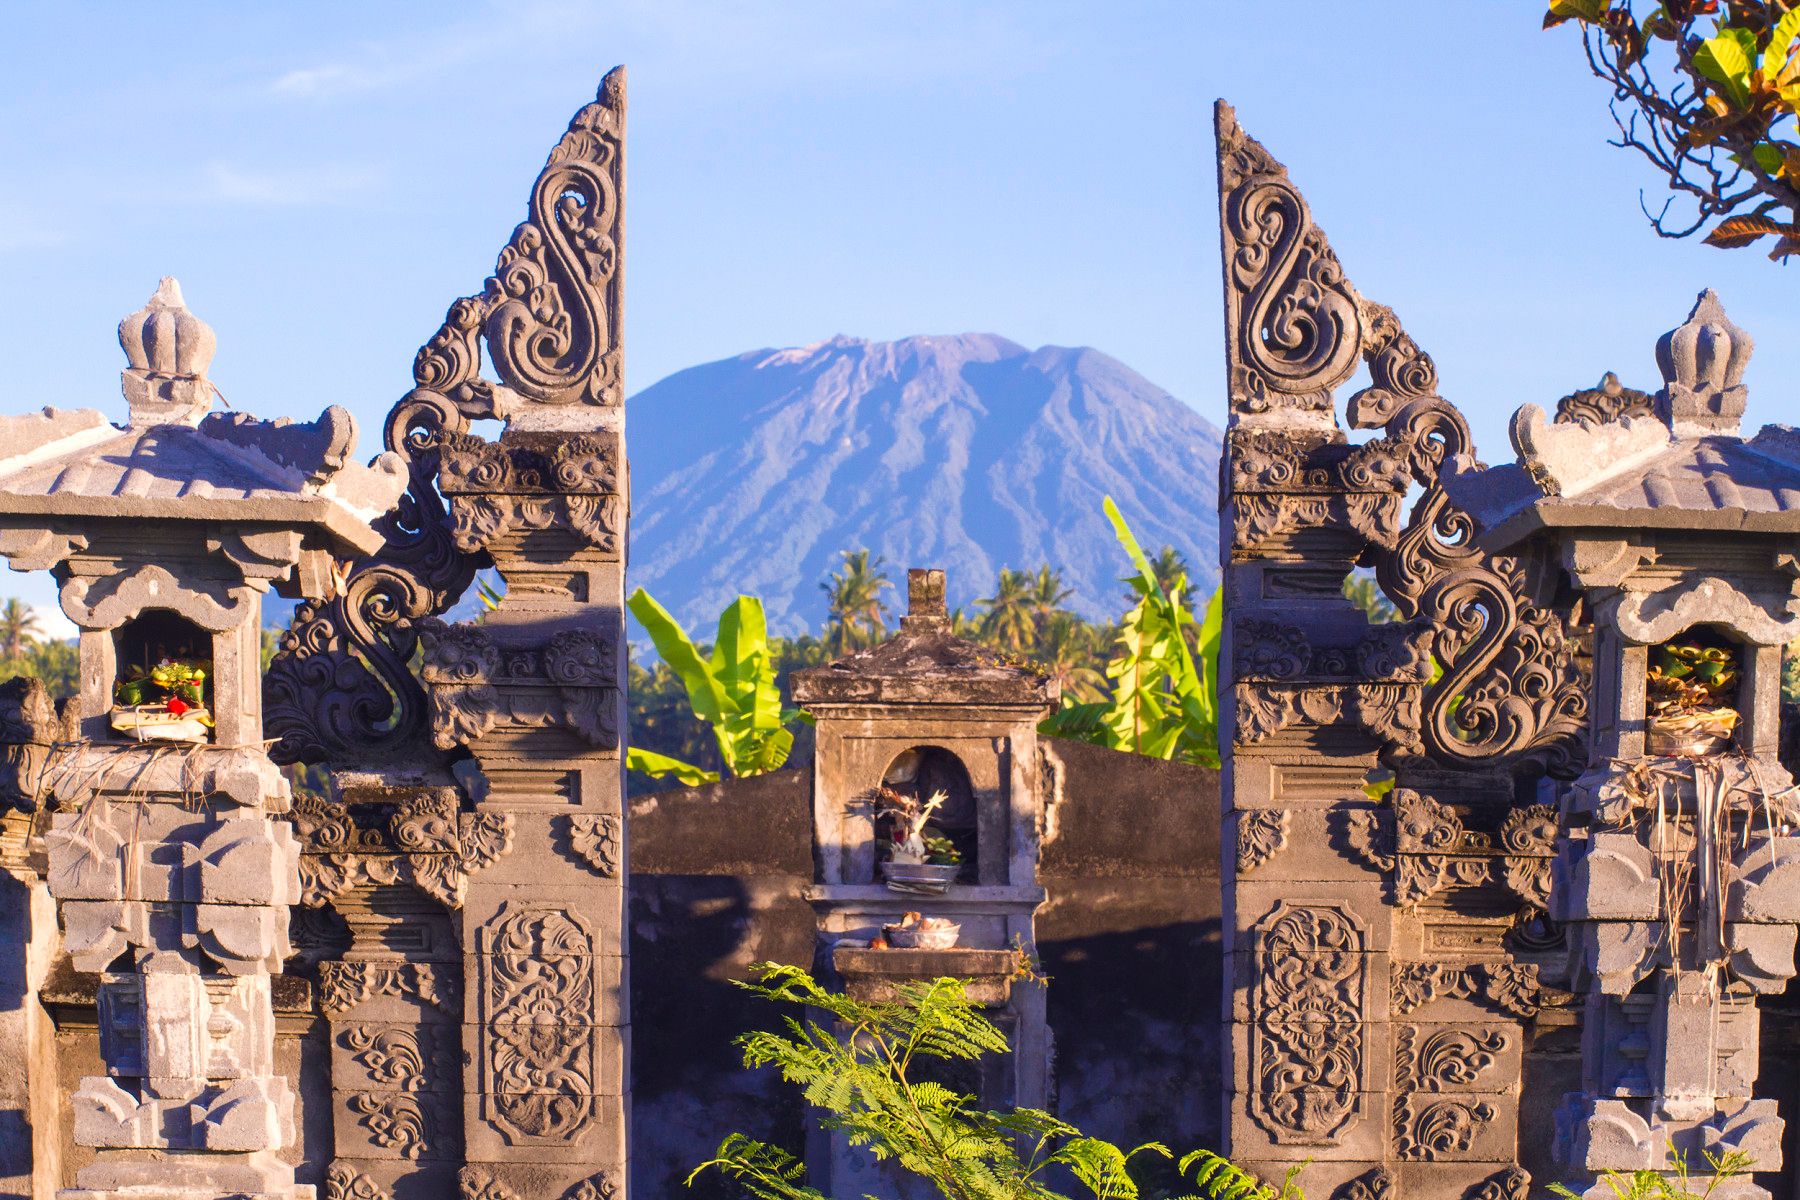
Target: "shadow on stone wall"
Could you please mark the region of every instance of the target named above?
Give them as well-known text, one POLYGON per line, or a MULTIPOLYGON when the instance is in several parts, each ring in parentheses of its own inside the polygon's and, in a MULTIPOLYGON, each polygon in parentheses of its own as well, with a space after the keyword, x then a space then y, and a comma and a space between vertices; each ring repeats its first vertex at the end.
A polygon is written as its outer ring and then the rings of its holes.
MULTIPOLYGON (((1050 744, 1064 774, 1040 873, 1049 898, 1037 925, 1055 1047, 1058 1112, 1096 1135, 1126 1142, 1159 1139, 1179 1149, 1218 1145, 1220 957, 1219 798, 1217 772, 1058 740, 1050 744)), ((777 1019, 775 1010, 730 986, 754 961, 814 962, 814 916, 803 895, 813 872, 808 774, 789 769, 761 777, 635 797, 631 805, 633 1186, 639 1195, 725 1197, 715 1185, 684 1191, 680 1180, 730 1132, 739 1130, 798 1149, 804 1141, 804 1113, 771 1073, 742 1071, 732 1038, 777 1019)))

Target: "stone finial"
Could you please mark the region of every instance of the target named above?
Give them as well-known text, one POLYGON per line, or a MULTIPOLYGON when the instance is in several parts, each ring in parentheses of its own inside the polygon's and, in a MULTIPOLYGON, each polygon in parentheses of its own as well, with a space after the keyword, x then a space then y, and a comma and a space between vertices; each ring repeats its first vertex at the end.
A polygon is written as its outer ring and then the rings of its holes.
POLYGON ((1657 413, 1679 437, 1719 434, 1736 435, 1746 406, 1747 388, 1740 382, 1754 346, 1751 336, 1729 320, 1715 291, 1705 290, 1684 324, 1660 338, 1655 352, 1665 386, 1656 398, 1657 413))
POLYGON ((145 306, 125 318, 119 326, 119 339, 129 363, 122 375, 122 389, 130 407, 130 424, 195 423, 210 406, 214 389, 205 374, 217 346, 214 331, 186 308, 177 279, 165 276, 145 306))
POLYGON ((945 573, 940 569, 913 568, 908 570, 908 611, 902 621, 903 628, 918 628, 922 626, 940 626, 947 622, 945 573))

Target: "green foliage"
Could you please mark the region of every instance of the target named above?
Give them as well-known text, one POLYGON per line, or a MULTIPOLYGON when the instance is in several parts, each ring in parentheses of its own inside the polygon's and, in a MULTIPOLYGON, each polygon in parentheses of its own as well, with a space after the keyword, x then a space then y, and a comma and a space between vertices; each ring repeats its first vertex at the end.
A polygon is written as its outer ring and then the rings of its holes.
MULTIPOLYGON (((720 615, 717 636, 709 657, 703 654, 680 624, 641 587, 627 601, 629 609, 648 632, 660 656, 684 686, 693 714, 712 728, 720 758, 732 775, 743 778, 779 769, 791 752, 794 736, 788 725, 804 718, 802 712, 782 708, 761 601, 741 595, 720 615)), ((718 781, 719 773, 635 745, 628 750, 627 766, 655 779, 672 774, 686 784, 718 781)))
MULTIPOLYGON (((1701 1150, 1708 1174, 1698 1180, 1690 1175, 1685 1156, 1671 1148, 1671 1169, 1666 1172, 1639 1170, 1630 1172, 1606 1171, 1599 1178, 1618 1200, 1709 1200, 1719 1188, 1733 1178, 1748 1173, 1754 1160, 1751 1154, 1739 1150, 1718 1154, 1708 1150, 1701 1150)), ((1581 1194, 1560 1183, 1549 1184, 1549 1192, 1563 1200, 1581 1200, 1581 1194)))
POLYGON ((20 675, 41 678, 52 698, 58 698, 79 693, 79 650, 75 641, 45 641, 25 640, 17 655, 8 655, 0 659, 0 679, 20 675))
POLYGON ((1110 496, 1103 506, 1137 574, 1127 580, 1137 601, 1118 626, 1114 653, 1104 672, 1114 683, 1111 697, 1092 702, 1069 701, 1039 727, 1046 734, 1091 742, 1163 759, 1174 759, 1218 767, 1217 657, 1222 628, 1222 592, 1215 592, 1197 626, 1184 600, 1186 570, 1175 570, 1166 582, 1145 554, 1110 496))
MULTIPOLYGON (((822 1019, 788 1017, 780 1031, 755 1031, 737 1039, 746 1068, 775 1067, 785 1081, 800 1088, 821 1126, 884 1164, 924 1182, 947 1200, 1070 1200, 1069 1183, 1091 1200, 1135 1200, 1143 1194, 1132 1170, 1134 1159, 1171 1157, 1167 1147, 1153 1141, 1127 1150, 1096 1138, 1045 1111, 1022 1107, 998 1111, 981 1109, 977 1099, 930 1077, 948 1064, 967 1063, 1008 1051, 1007 1038, 968 997, 963 982, 948 978, 902 984, 896 1002, 866 1003, 826 990, 800 968, 761 962, 753 968, 758 978, 739 985, 768 999, 819 1014, 822 1019)), ((709 1171, 734 1180, 758 1200, 829 1200, 805 1181, 804 1166, 792 1152, 734 1132, 688 1178, 688 1184, 709 1171)), ((1215 1155, 1194 1153, 1180 1161, 1183 1172, 1197 1163, 1206 1200, 1300 1200, 1296 1192, 1270 1190, 1215 1155)))
POLYGON ((1546 28, 1572 21, 1580 25, 1590 70, 1610 86, 1619 147, 1636 150, 1656 167, 1673 193, 1691 201, 1692 215, 1669 220, 1670 201, 1650 217, 1659 234, 1684 238, 1717 219, 1703 239, 1710 245, 1737 249, 1773 236, 1772 259, 1800 255, 1800 0, 1719 3, 1715 0, 1654 3, 1649 0, 1551 0, 1544 22, 1546 28))
POLYGON ((1370 624, 1380 624, 1391 623, 1399 620, 1398 611, 1382 592, 1373 575, 1363 571, 1354 571, 1345 577, 1342 592, 1364 615, 1370 624))
POLYGON ((1192 1169, 1196 1185, 1206 1200, 1305 1200, 1296 1180, 1306 1164, 1297 1164, 1289 1169, 1279 1190, 1270 1187, 1223 1156, 1204 1149, 1197 1149, 1180 1159, 1179 1170, 1184 1177, 1192 1169))
POLYGON ((819 585, 828 598, 827 642, 839 656, 878 644, 885 634, 889 610, 880 593, 894 585, 885 572, 885 560, 864 550, 842 552, 842 565, 829 579, 819 585))
MULTIPOLYGON (((949 615, 952 633, 989 646, 1011 660, 1039 669, 1058 684, 1067 707, 1053 718, 1057 735, 1216 765, 1216 715, 1212 700, 1217 651, 1216 599, 1212 622, 1195 622, 1181 600, 1187 589, 1187 562, 1175 548, 1166 545, 1152 558, 1137 549, 1136 574, 1127 580, 1132 608, 1121 623, 1094 623, 1063 607, 1073 594, 1058 571, 1045 563, 1031 571, 1001 567, 993 592, 978 602, 974 616, 958 608, 949 615), (1172 630, 1187 644, 1187 666, 1169 635, 1172 630), (1119 650, 1122 637, 1137 649, 1119 650), (1166 661, 1168 670, 1159 675, 1156 661, 1166 661)), ((681 634, 693 651, 679 650, 657 662, 629 665, 627 687, 634 792, 673 776, 684 783, 707 782, 735 769, 689 693, 695 662, 711 653, 681 634)), ((874 644, 887 634, 888 609, 881 596, 891 585, 881 558, 856 550, 843 553, 841 567, 821 586, 830 603, 823 635, 765 639, 778 690, 793 670, 816 666, 874 644)))

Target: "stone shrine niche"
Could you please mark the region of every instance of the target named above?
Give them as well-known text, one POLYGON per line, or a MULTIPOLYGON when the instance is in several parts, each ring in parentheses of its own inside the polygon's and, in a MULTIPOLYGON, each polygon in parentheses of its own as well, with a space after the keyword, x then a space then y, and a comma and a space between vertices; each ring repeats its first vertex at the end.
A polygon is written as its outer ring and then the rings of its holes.
MULTIPOLYGON (((322 597, 331 559, 370 552, 381 542, 371 523, 393 507, 406 483, 399 460, 383 454, 365 467, 350 461, 356 425, 339 407, 306 424, 209 411, 215 392, 205 375, 214 347, 212 331, 187 309, 174 279, 165 279, 147 305, 120 324, 128 418, 118 427, 92 409, 0 418, 0 548, 15 569, 52 571, 64 612, 80 629, 80 697, 54 715, 40 689, 21 693, 5 736, 19 751, 14 803, 45 806, 26 841, 42 866, 21 880, 30 892, 27 923, 13 948, 42 979, 43 961, 59 921, 67 967, 92 979, 102 1073, 81 1078, 65 1109, 36 1119, 64 1121, 79 1164, 65 1200, 207 1200, 222 1196, 308 1200, 314 1188, 294 1182, 298 1081, 276 1065, 274 982, 290 952, 287 915, 299 892, 298 847, 285 821, 291 788, 265 754, 261 722, 260 625, 264 593, 322 597)), ((28 1062, 29 1089, 55 1097, 60 1087, 34 1046, 2 1048, 28 1062)), ((29 1188, 42 1195, 57 1171, 54 1151, 33 1163, 29 1188)), ((62 1142, 63 1128, 31 1142, 62 1142)))
MULTIPOLYGON (((897 634, 878 646, 794 675, 793 699, 815 717, 817 747, 811 776, 816 881, 807 894, 817 916, 820 960, 851 995, 871 1001, 892 998, 899 983, 951 975, 970 980, 970 992, 1013 1039, 1013 1053, 984 1066, 980 1077, 954 1081, 978 1089, 985 1104, 1046 1105, 1050 1092, 1050 1049, 1041 982, 1018 978, 1021 953, 1035 962, 1035 916, 1045 899, 1036 873, 1051 781, 1051 764, 1038 745, 1037 725, 1058 702, 1056 684, 950 632, 941 570, 911 570, 908 608, 897 634), (904 863, 894 849, 895 801, 913 810, 940 791, 945 798, 924 826, 933 854, 921 864, 904 863), (957 937, 950 948, 908 948, 903 919, 908 912, 957 926, 957 937), (937 862, 953 850, 960 863, 937 862)), ((863 1152, 827 1136, 809 1148, 809 1179, 832 1194, 892 1193, 902 1182, 878 1175, 863 1152)))
MULTIPOLYGON (((1800 631, 1800 575, 1794 568, 1793 539, 1800 530, 1800 436, 1789 426, 1768 426, 1749 439, 1738 431, 1748 395, 1741 379, 1753 345, 1710 290, 1656 348, 1663 385, 1648 407, 1557 423, 1529 404, 1512 419, 1516 463, 1488 469, 1460 463, 1444 483, 1476 520, 1483 545, 1556 560, 1594 615, 1594 688, 1586 769, 1561 798, 1549 909, 1568 928, 1567 980, 1584 1001, 1582 1083, 1557 1108, 1557 1149, 1572 1173, 1674 1171, 1680 1154, 1693 1174, 1707 1176, 1703 1155, 1735 1154, 1762 1180, 1781 1169, 1784 1120, 1759 1079, 1760 997, 1780 994, 1793 977, 1800 924, 1800 818, 1792 780, 1777 758, 1782 650, 1800 631)), ((1740 1174, 1711 1195, 1769 1196, 1759 1182, 1740 1174)), ((1611 1194, 1598 1182, 1589 1197, 1611 1194)))

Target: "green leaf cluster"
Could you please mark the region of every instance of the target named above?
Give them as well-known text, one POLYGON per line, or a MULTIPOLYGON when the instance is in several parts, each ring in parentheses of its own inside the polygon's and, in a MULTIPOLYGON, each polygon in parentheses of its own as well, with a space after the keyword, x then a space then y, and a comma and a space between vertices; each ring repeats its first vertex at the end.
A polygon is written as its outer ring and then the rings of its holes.
MULTIPOLYGON (((1154 1141, 1127 1150, 1090 1136, 1050 1113, 1027 1107, 988 1111, 973 1097, 932 1078, 933 1068, 1007 1052, 1007 1038, 969 998, 963 981, 946 978, 902 984, 895 1002, 867 1003, 828 990, 799 968, 763 962, 742 986, 772 1001, 800 1008, 810 1015, 785 1018, 782 1029, 749 1033, 737 1039, 746 1069, 773 1067, 813 1105, 820 1126, 894 1170, 922 1181, 947 1200, 1137 1200, 1142 1194, 1133 1167, 1139 1159, 1171 1158, 1168 1147, 1154 1141)), ((735 1181, 756 1200, 830 1200, 806 1182, 803 1162, 783 1148, 734 1132, 688 1178, 688 1184, 709 1171, 735 1181)), ((1301 1200, 1292 1174, 1278 1192, 1213 1153, 1198 1151, 1179 1160, 1182 1174, 1195 1169, 1200 1193, 1189 1200, 1301 1200)))
MULTIPOLYGON (((694 715, 712 729, 721 760, 734 777, 754 776, 778 769, 788 758, 795 738, 789 724, 808 719, 802 711, 783 708, 761 600, 741 595, 720 614, 717 636, 709 656, 704 654, 674 617, 640 586, 627 601, 629 609, 648 632, 662 660, 681 679, 694 715)), ((676 758, 634 746, 627 751, 627 768, 658 778, 672 775, 686 785, 717 782, 719 774, 676 758)))
POLYGON ((1222 625, 1222 592, 1216 590, 1197 626, 1185 601, 1186 573, 1180 570, 1168 579, 1161 579, 1110 495, 1103 507, 1136 573, 1126 579, 1138 601, 1121 621, 1105 675, 1113 682, 1110 698, 1084 703, 1068 703, 1039 727, 1044 734, 1087 741, 1154 757, 1218 767, 1218 656, 1222 625))
POLYGON ((1669 230, 1662 215, 1651 215, 1659 234, 1684 237, 1719 217, 1703 240, 1722 249, 1749 246, 1770 235, 1776 239, 1769 257, 1780 260, 1800 253, 1800 0, 1662 0, 1551 0, 1543 23, 1546 28, 1572 21, 1582 26, 1590 69, 1612 87, 1620 146, 1638 150, 1667 176, 1668 187, 1694 201, 1698 216, 1684 228, 1669 230))

